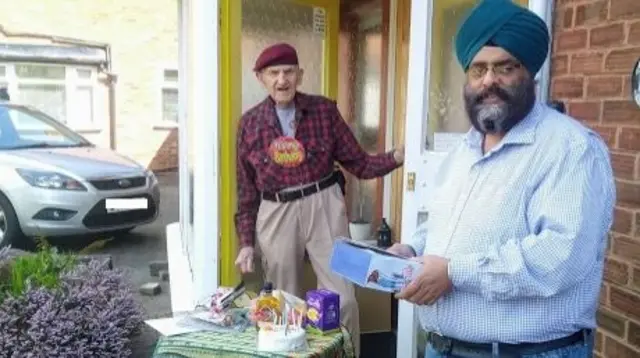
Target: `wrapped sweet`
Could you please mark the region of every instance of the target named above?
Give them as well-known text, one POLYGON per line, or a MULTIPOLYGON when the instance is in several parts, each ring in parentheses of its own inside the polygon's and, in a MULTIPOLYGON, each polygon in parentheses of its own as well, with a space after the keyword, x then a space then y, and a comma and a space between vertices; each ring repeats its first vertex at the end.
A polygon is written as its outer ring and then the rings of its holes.
POLYGON ((247 321, 246 313, 247 309, 242 307, 243 303, 245 305, 250 301, 250 297, 244 290, 244 284, 242 283, 235 288, 220 287, 208 298, 208 302, 205 305, 206 310, 194 313, 193 317, 213 324, 220 327, 228 328, 237 326, 239 324, 244 324, 243 321, 247 321))
MULTIPOLYGON (((249 312, 249 318, 260 328, 268 327, 275 322, 279 322, 283 321, 292 322, 299 320, 299 317, 306 317, 306 302, 299 298, 286 292, 279 290, 274 290, 271 284, 267 281, 259 297, 252 300, 249 312), (287 305, 289 309, 285 309, 287 305)), ((301 321, 301 324, 304 325, 305 321, 301 321)))
POLYGON ((249 312, 249 318, 260 327, 262 322, 272 322, 278 320, 281 316, 283 309, 283 303, 278 296, 273 294, 273 288, 271 283, 267 282, 264 287, 260 295, 256 299, 252 300, 249 312))

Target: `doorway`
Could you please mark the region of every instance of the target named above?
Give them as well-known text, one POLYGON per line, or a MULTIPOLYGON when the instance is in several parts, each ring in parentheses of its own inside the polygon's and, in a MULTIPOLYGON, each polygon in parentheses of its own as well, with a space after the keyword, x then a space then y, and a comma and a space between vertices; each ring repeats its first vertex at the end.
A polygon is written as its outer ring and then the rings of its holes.
MULTIPOLYGON (((301 91, 325 96, 337 100, 340 111, 352 128, 358 140, 367 151, 374 153, 390 150, 397 141, 396 135, 404 126, 404 116, 396 113, 404 107, 408 45, 408 29, 409 0, 268 0, 221 0, 221 72, 220 171, 226 174, 220 178, 220 281, 222 286, 234 286, 239 277, 233 264, 237 250, 233 214, 235 210, 235 133, 238 119, 243 112, 267 96, 260 87, 251 69, 257 55, 265 47, 276 42, 287 41, 296 47, 305 75, 301 91), (401 44, 395 39, 404 36, 401 44)), ((350 178, 347 201, 350 218, 358 217, 371 224, 370 236, 374 232, 382 216, 399 221, 391 207, 391 176, 381 179, 359 182, 350 178)), ((395 329, 392 296, 364 289, 357 289, 357 298, 361 308, 361 332, 374 334, 391 332, 395 329)), ((255 274, 243 277, 250 290, 260 290, 263 279, 258 262, 255 274)), ((306 264, 304 289, 315 288, 315 278, 311 271, 310 266, 306 264)), ((390 343, 386 349, 395 350, 390 343)))

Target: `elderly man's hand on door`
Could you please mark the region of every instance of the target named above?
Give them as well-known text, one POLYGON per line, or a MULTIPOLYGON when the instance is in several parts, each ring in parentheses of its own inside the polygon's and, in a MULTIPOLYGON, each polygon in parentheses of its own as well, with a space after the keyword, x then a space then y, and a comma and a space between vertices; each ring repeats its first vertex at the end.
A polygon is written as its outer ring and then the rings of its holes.
POLYGON ((394 150, 393 154, 394 160, 395 160, 397 164, 402 164, 404 163, 405 151, 404 147, 397 149, 394 150))

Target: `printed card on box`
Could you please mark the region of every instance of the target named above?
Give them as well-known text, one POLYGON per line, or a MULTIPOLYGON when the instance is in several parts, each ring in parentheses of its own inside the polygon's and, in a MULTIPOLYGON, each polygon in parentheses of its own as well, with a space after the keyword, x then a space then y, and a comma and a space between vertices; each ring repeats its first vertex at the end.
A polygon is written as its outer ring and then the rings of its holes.
POLYGON ((340 298, 338 294, 332 291, 324 289, 308 291, 306 295, 307 311, 307 322, 311 330, 320 333, 327 333, 337 331, 340 327, 340 298))
POLYGON ((334 243, 330 266, 333 272, 362 287, 393 293, 398 292, 410 282, 420 270, 422 263, 389 253, 382 249, 344 238, 339 238, 334 243))

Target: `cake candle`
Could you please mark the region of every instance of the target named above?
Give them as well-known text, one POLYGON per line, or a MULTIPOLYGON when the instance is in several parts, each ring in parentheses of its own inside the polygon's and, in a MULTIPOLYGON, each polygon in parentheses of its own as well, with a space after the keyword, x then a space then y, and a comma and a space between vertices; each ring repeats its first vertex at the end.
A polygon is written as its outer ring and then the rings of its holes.
POLYGON ((289 316, 290 309, 288 304, 285 304, 285 310, 283 316, 284 322, 285 336, 287 335, 288 331, 288 324, 289 319, 288 314, 289 316))

